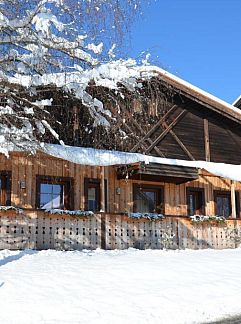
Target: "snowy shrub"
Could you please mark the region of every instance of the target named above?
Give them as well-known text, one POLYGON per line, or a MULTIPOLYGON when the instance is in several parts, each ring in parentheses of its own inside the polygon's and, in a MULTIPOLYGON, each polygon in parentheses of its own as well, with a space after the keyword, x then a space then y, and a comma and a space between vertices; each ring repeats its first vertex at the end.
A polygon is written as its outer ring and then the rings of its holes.
POLYGON ((164 215, 155 213, 142 213, 139 212, 135 213, 129 213, 128 216, 130 218, 137 219, 141 219, 156 220, 160 220, 164 218, 164 215))
MULTIPOLYGON (((53 93, 58 89, 67 93, 73 98, 78 98, 89 111, 93 125, 109 126, 111 112, 104 107, 103 103, 88 92, 88 84, 102 86, 111 89, 118 89, 118 81, 133 91, 138 84, 137 79, 142 77, 143 72, 135 60, 118 60, 114 63, 115 56, 114 49, 118 50, 122 38, 126 38, 126 34, 135 16, 140 14, 143 1, 139 0, 124 0, 120 1, 100 0, 5 0, 0 2, 0 75, 1 79, 0 88, 1 99, 0 106, 0 151, 8 156, 9 144, 16 148, 34 153, 41 148, 46 139, 63 143, 58 133, 59 116, 54 116, 52 106, 53 98, 49 98, 49 93, 53 93), (72 79, 68 81, 67 74, 72 79)), ((141 63, 147 66, 147 61, 141 63)))
POLYGON ((241 243, 241 229, 239 228, 231 228, 227 226, 224 230, 225 232, 226 239, 228 239, 233 243, 235 248, 236 248, 240 247, 241 243))
POLYGON ((174 241, 174 240, 176 236, 174 232, 173 234, 173 230, 172 227, 168 226, 167 227, 166 229, 161 229, 161 233, 162 239, 158 240, 162 243, 164 249, 167 250, 172 248, 174 241))
POLYGON ((192 215, 194 216, 190 216, 190 218, 192 221, 197 223, 198 222, 209 222, 213 221, 219 223, 224 223, 226 221, 225 217, 221 216, 217 216, 203 215, 192 215))
POLYGON ((91 211, 75 210, 70 210, 54 209, 45 209, 45 211, 46 213, 62 215, 68 215, 84 217, 88 216, 92 216, 95 214, 91 211))
POLYGON ((16 213, 21 213, 24 211, 22 209, 12 206, 0 206, 0 211, 5 211, 12 210, 18 212, 16 213))

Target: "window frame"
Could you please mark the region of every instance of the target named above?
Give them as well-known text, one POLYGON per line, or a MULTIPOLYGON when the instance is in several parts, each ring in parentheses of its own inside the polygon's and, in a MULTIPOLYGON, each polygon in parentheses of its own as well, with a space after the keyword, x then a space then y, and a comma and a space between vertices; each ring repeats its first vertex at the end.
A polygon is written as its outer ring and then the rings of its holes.
POLYGON ((236 218, 241 218, 241 214, 240 211, 241 213, 240 206, 240 191, 236 190, 238 191, 235 191, 236 205, 236 218))
MULTIPOLYGON (((229 200, 229 204, 230 214, 225 218, 229 218, 232 217, 232 208, 231 195, 231 191, 229 190, 214 190, 213 192, 214 200, 215 210, 215 214, 218 215, 217 210, 217 197, 220 196, 228 196, 229 200)), ((240 218, 240 195, 239 191, 235 191, 235 195, 236 211, 236 218, 240 218)), ((220 216, 222 216, 221 214, 220 216)))
POLYGON ((200 203, 201 207, 200 209, 195 209, 195 211, 194 215, 205 215, 205 192, 204 188, 190 187, 186 187, 186 196, 187 210, 188 216, 192 216, 190 210, 189 198, 190 194, 194 193, 197 194, 201 195, 200 203), (196 212, 200 210, 200 214, 196 212))
POLYGON ((11 195, 12 191, 11 189, 12 185, 11 172, 9 171, 0 171, 0 176, 1 182, 5 185, 0 187, 0 205, 3 206, 11 206, 11 195))
POLYGON ((133 212, 141 212, 137 210, 136 201, 138 200, 136 199, 138 191, 140 191, 140 189, 144 189, 144 191, 152 191, 156 192, 157 196, 156 207, 156 211, 152 213, 164 214, 165 212, 165 206, 164 191, 164 187, 163 185, 141 184, 134 183, 133 186, 133 212))
POLYGON ((40 193, 41 184, 46 184, 59 185, 63 186, 64 190, 64 194, 63 209, 66 210, 73 210, 74 204, 74 191, 73 186, 74 188, 74 183, 73 178, 67 177, 63 177, 47 176, 37 175, 36 178, 36 208, 38 209, 42 209, 40 206, 40 199, 41 191, 40 193))
MULTIPOLYGON (((97 189, 97 209, 92 212, 100 212, 101 206, 101 179, 97 178, 90 178, 86 177, 84 180, 84 207, 85 211, 88 211, 88 189, 93 187, 97 189)), ((107 181, 105 178, 104 183, 105 189, 104 187, 105 193, 105 211, 107 211, 107 181)))

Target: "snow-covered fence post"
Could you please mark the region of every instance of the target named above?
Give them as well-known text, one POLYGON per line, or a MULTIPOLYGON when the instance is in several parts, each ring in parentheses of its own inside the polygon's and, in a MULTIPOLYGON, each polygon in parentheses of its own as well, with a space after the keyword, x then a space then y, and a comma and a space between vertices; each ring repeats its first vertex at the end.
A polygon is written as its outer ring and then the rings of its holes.
POLYGON ((174 232, 173 234, 173 230, 172 226, 168 225, 167 224, 166 229, 161 229, 162 234, 162 238, 161 242, 162 244, 162 248, 166 250, 171 249, 174 241, 175 236, 176 236, 174 232))

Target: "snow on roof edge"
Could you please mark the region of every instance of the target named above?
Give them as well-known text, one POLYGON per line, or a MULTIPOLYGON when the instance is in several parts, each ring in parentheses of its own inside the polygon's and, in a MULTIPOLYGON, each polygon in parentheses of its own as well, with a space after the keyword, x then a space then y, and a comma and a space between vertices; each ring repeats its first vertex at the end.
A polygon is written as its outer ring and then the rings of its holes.
POLYGON ((202 161, 193 161, 173 159, 156 157, 142 154, 117 151, 99 150, 100 149, 78 147, 58 145, 56 144, 45 144, 42 151, 43 153, 78 164, 96 166, 104 166, 123 165, 141 162, 145 162, 146 164, 153 163, 173 165, 179 166, 192 167, 205 170, 215 175, 232 180, 241 181, 241 165, 236 165, 202 161))
POLYGON ((201 95, 211 100, 227 109, 229 113, 234 112, 238 114, 241 121, 241 113, 240 109, 237 108, 223 100, 203 90, 180 78, 161 68, 154 66, 146 66, 142 68, 143 72, 155 72, 160 75, 169 79, 176 83, 183 85, 184 87, 201 95))
POLYGON ((159 67, 150 65, 137 65, 135 60, 127 59, 129 60, 120 60, 112 61, 108 63, 102 64, 97 68, 86 70, 81 72, 77 71, 69 73, 57 73, 35 77, 21 76, 16 75, 15 77, 11 79, 11 82, 16 82, 22 84, 28 85, 32 84, 36 86, 42 84, 46 85, 52 82, 58 86, 66 86, 67 81, 69 88, 75 87, 79 82, 83 91, 91 79, 94 79, 97 85, 103 85, 111 88, 115 88, 118 82, 130 82, 131 77, 137 79, 139 78, 146 79, 156 75, 162 76, 167 81, 183 87, 186 92, 191 92, 192 95, 221 111, 225 111, 231 116, 241 121, 241 110, 211 94, 174 75, 159 67), (73 78, 68 79, 71 75, 73 78))
POLYGON ((232 104, 234 107, 241 99, 241 94, 239 97, 235 99, 235 100, 232 104))

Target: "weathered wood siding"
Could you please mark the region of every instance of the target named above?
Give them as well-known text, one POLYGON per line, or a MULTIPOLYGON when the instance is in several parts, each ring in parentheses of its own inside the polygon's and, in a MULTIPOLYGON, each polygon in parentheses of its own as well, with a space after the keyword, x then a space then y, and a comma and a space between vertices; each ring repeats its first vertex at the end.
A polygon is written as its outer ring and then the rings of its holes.
POLYGON ((0 215, 0 249, 24 249, 28 248, 37 249, 50 249, 71 250, 94 249, 101 247, 101 215, 96 215, 93 217, 83 217, 83 218, 67 216, 47 214, 41 211, 35 212, 25 210, 24 212, 19 214, 13 211, 2 212, 0 215))
MULTIPOLYGON (((206 160, 205 141, 205 120, 208 125, 209 147, 209 157, 212 162, 220 162, 234 164, 240 164, 241 158, 241 129, 240 124, 230 120, 221 115, 210 110, 200 104, 189 100, 187 101, 182 102, 178 102, 175 111, 166 120, 166 124, 169 125, 175 120, 177 114, 186 111, 186 113, 161 140, 157 143, 156 147, 162 152, 164 156, 170 158, 185 159, 206 160), (174 138, 178 138, 179 142, 174 138), (183 150, 182 144, 185 148, 183 150)), ((149 137, 153 141, 164 131, 163 124, 149 137)), ((152 148, 151 155, 159 156, 158 152, 152 148)), ((139 148, 139 152, 145 152, 145 148, 143 146, 139 148)))
POLYGON ((240 164, 241 158, 241 119, 240 114, 223 104, 192 89, 185 89, 184 83, 173 82, 169 79, 165 81, 162 77, 144 82, 141 92, 141 96, 137 95, 138 91, 125 93, 124 99, 111 91, 106 98, 106 89, 93 86, 87 89, 93 96, 103 102, 106 109, 110 110, 112 118, 107 119, 111 126, 107 128, 96 126, 87 108, 80 103, 67 100, 57 91, 49 95, 53 100, 51 111, 61 123, 56 125, 56 130, 66 144, 71 145, 132 152, 136 152, 170 158, 194 160, 209 160, 217 162, 240 164))
POLYGON ((181 217, 167 217, 163 220, 158 221, 142 220, 144 219, 137 220, 131 219, 126 216, 114 215, 106 215, 106 238, 105 245, 107 249, 125 249, 131 247, 142 249, 186 249, 184 248, 196 249, 215 248, 213 249, 235 248, 241 243, 241 221, 230 220, 223 224, 211 223, 192 223, 189 219, 181 217))
MULTIPOLYGON (((10 171, 12 179, 12 205, 22 208, 36 208, 36 176, 41 175, 61 177, 69 177, 73 178, 74 188, 74 209, 79 209, 83 210, 85 206, 84 187, 84 177, 101 179, 101 167, 95 167, 79 165, 45 155, 29 156, 25 154, 12 154, 9 159, 0 154, 0 171, 10 171), (26 188, 22 190, 20 184, 23 180, 26 184, 26 188)), ((214 190, 223 190, 230 191, 231 187, 231 181, 214 176, 204 171, 200 173, 199 179, 178 185, 172 183, 158 182, 152 182, 137 180, 117 180, 115 167, 105 167, 105 177, 107 184, 107 212, 114 213, 131 212, 133 209, 133 183, 141 183, 159 185, 164 187, 164 212, 166 215, 187 216, 186 191, 186 187, 196 187, 203 188, 205 193, 205 211, 206 215, 215 215, 214 196, 214 190), (116 188, 120 188, 119 192, 116 188)), ((236 191, 240 192, 239 199, 241 199, 241 183, 236 182, 236 191)))
POLYGON ((126 216, 114 214, 98 214, 88 217, 76 217, 65 215, 52 215, 40 211, 36 212, 25 210, 21 215, 13 211, 0 212, 0 249, 9 249, 13 250, 30 248, 35 249, 77 250, 102 248, 105 249, 126 249, 130 247, 141 249, 198 249, 213 248, 217 249, 234 248, 240 245, 241 241, 241 220, 227 220, 224 224, 210 223, 194 223, 185 217, 167 217, 163 220, 153 221, 141 219, 138 220, 129 218, 126 216))

